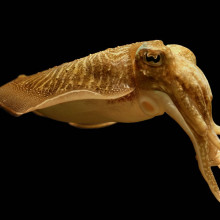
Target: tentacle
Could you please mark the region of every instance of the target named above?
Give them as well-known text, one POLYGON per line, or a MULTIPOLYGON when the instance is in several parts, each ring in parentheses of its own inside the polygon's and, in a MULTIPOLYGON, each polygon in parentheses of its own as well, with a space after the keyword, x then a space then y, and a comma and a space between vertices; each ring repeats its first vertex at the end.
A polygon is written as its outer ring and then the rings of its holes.
POLYGON ((218 125, 216 125, 213 121, 213 128, 216 134, 219 135, 220 135, 220 126, 218 125))
POLYGON ((215 148, 210 148, 209 156, 210 160, 210 166, 218 166, 219 168, 220 164, 220 150, 219 150, 215 148))
POLYGON ((206 175, 208 178, 207 182, 213 194, 220 203, 220 190, 217 183, 213 173, 211 169, 211 167, 208 167, 204 170, 206 170, 205 173, 206 171, 206 175))
POLYGON ((216 160, 218 164, 217 166, 220 168, 220 151, 219 149, 216 157, 216 160))
MULTIPOLYGON (((207 154, 207 142, 202 143, 201 141, 199 144, 198 142, 199 147, 198 148, 198 152, 197 150, 198 156, 197 154, 199 168, 204 178, 208 184, 210 189, 215 197, 220 203, 220 190, 217 183, 214 175, 211 168, 210 163, 210 162, 206 156, 207 154)), ((220 166, 220 165, 218 166, 219 168, 220 166)), ((197 141, 199 142, 198 139, 197 141)))
POLYGON ((220 203, 220 190, 214 175, 212 171, 211 166, 219 166, 219 163, 213 163, 215 156, 217 155, 218 149, 214 146, 212 141, 210 141, 210 137, 208 136, 201 136, 193 132, 194 134, 193 138, 190 139, 192 140, 196 153, 196 158, 198 162, 198 165, 202 175, 206 181, 209 186, 209 187, 213 194, 220 203))
POLYGON ((220 150, 220 141, 217 135, 215 134, 218 133, 214 130, 215 131, 211 130, 213 131, 208 132, 208 136, 210 141, 214 147, 220 150))

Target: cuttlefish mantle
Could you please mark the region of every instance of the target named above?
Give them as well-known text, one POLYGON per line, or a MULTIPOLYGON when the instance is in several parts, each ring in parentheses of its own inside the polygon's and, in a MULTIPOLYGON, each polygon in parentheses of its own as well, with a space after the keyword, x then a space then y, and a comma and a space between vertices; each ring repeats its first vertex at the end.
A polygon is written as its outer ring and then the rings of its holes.
POLYGON ((173 44, 165 46, 162 41, 156 40, 154 41, 140 42, 105 50, 80 59, 75 60, 29 76, 22 75, 10 82, 0 87, 0 106, 11 114, 18 116, 29 112, 33 112, 41 116, 68 123, 74 126, 84 128, 98 128, 108 126, 118 122, 128 123, 141 121, 150 119, 156 116, 161 115, 165 112, 173 118, 184 130, 191 140, 195 149, 197 159, 200 171, 210 188, 216 198, 220 203, 220 191, 211 169, 212 165, 220 167, 220 142, 217 135, 220 134, 220 127, 215 124, 212 118, 212 94, 208 81, 203 73, 196 64, 196 57, 190 50, 182 46, 173 44))

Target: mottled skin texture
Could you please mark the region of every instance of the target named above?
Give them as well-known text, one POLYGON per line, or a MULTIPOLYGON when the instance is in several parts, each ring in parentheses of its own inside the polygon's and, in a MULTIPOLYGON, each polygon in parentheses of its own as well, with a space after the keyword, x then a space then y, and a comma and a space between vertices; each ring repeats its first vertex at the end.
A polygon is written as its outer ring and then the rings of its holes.
POLYGON ((220 142, 217 136, 220 132, 220 128, 213 122, 211 108, 212 94, 207 80, 201 70, 197 67, 195 55, 188 49, 179 45, 169 45, 165 46, 162 41, 157 40, 153 41, 141 42, 105 50, 88 56, 50 69, 30 76, 21 75, 16 79, 0 87, 0 106, 14 115, 18 116, 32 111, 39 115, 51 118, 57 120, 67 122, 76 127, 89 128, 97 128, 111 125, 117 122, 135 122, 149 119, 166 112, 175 120, 176 120, 189 136, 194 146, 196 153, 199 167, 202 174, 216 198, 220 203, 220 191, 211 170, 211 166, 220 166, 220 142))
POLYGON ((13 81, 6 87, 1 88, 2 99, 3 99, 2 103, 5 107, 10 106, 9 110, 12 114, 19 115, 29 111, 30 108, 54 97, 73 91, 87 90, 93 92, 106 96, 113 96, 121 93, 128 92, 135 87, 134 82, 134 74, 132 68, 132 62, 129 53, 130 45, 126 45, 126 46, 110 49, 90 55, 84 58, 78 59, 72 62, 62 64, 62 65, 54 67, 48 70, 29 76, 22 75, 13 81), (19 93, 19 95, 10 99, 4 100, 4 97, 9 96, 15 96, 15 91, 19 93), (29 102, 22 102, 19 100, 27 99, 29 102), (12 94, 9 94, 11 90, 12 94))

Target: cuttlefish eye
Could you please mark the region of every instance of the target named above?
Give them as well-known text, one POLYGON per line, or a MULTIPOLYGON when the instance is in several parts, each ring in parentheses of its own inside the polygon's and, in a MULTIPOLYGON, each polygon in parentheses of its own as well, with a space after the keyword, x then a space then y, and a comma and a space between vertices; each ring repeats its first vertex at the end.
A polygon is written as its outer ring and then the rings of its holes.
POLYGON ((162 63, 162 55, 158 53, 159 54, 153 54, 149 52, 145 52, 144 57, 144 61, 147 65, 154 66, 160 66, 162 63))

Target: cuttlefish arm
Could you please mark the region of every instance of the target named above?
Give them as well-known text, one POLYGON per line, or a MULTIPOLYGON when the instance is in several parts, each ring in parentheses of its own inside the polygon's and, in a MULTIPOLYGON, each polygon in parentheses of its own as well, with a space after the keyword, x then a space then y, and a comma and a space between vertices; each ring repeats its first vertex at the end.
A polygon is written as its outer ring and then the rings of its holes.
POLYGON ((136 122, 150 119, 156 116, 161 115, 165 112, 173 118, 184 130, 188 135, 194 146, 199 167, 203 177, 204 177, 216 199, 220 202, 220 191, 211 169, 212 165, 220 167, 220 142, 217 135, 220 133, 220 128, 213 122, 211 109, 212 93, 208 82, 205 76, 196 64, 196 59, 194 54, 188 49, 179 45, 169 45, 165 46, 162 41, 153 41, 141 42, 110 49, 97 53, 88 56, 30 76, 26 76, 22 75, 16 79, 0 87, 0 106, 12 114, 18 116, 30 112, 56 120, 66 122, 74 126, 82 128, 96 128, 108 126, 118 122, 136 122))
MULTIPOLYGON (((188 125, 184 118, 176 106, 171 99, 167 94, 160 91, 147 91, 149 92, 142 93, 147 95, 148 99, 150 98, 148 97, 154 97, 161 109, 162 109, 178 123, 188 135, 190 138, 194 146, 194 148, 196 152, 196 157, 198 162, 199 168, 202 174, 202 175, 208 184, 210 188, 210 189, 218 201, 220 202, 220 191, 217 183, 211 169, 212 166, 218 166, 220 169, 220 151, 217 147, 216 149, 216 144, 219 146, 219 141, 215 139, 217 138, 214 136, 215 141, 217 141, 217 143, 212 142, 213 137, 206 136, 202 136, 198 135, 194 132, 192 130, 188 125)), ((148 104, 151 105, 151 103, 148 104)))
POLYGON ((211 109, 212 93, 208 82, 205 76, 196 64, 196 59, 194 54, 188 49, 179 45, 170 45, 164 46, 161 41, 155 41, 151 43, 145 43, 137 50, 136 55, 135 69, 138 76, 138 83, 141 96, 145 97, 146 91, 153 90, 153 94, 158 96, 158 103, 160 103, 166 113, 168 113, 184 130, 190 138, 194 146, 196 152, 196 156, 200 170, 203 176, 217 200, 220 202, 220 191, 217 183, 211 169, 212 166, 216 166, 220 167, 220 142, 217 134, 219 134, 219 127, 213 122, 211 109), (148 80, 149 83, 144 83, 148 80))

